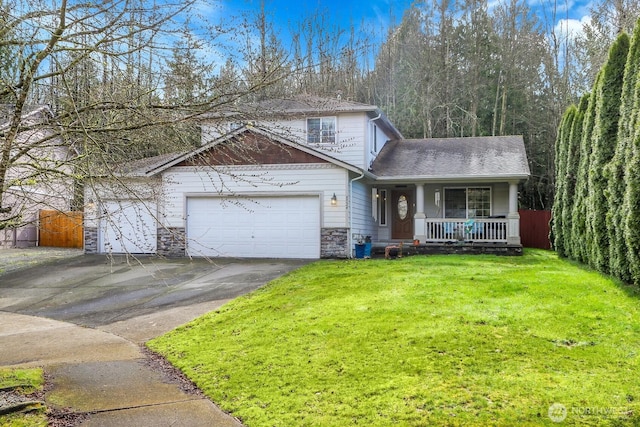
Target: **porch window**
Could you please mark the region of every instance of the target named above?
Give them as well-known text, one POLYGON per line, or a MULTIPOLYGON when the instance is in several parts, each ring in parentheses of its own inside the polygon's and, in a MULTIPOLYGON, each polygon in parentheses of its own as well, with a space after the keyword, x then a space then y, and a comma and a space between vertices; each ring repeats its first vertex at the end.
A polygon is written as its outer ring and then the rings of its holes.
POLYGON ((491 189, 488 187, 468 187, 466 188, 445 188, 444 192, 445 218, 458 218, 462 219, 471 218, 488 218, 491 214, 491 189))
POLYGON ((311 118, 307 119, 307 142, 310 144, 335 144, 336 140, 336 117, 323 117, 321 118, 311 118))
POLYGON ((378 197, 379 214, 380 226, 387 226, 387 190, 380 190, 378 197))

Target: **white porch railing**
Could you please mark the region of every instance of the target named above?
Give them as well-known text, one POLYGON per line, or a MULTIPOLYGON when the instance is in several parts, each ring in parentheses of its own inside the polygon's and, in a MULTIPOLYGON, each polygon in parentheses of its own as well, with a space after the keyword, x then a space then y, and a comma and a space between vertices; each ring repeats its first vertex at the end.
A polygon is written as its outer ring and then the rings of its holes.
POLYGON ((425 238, 426 242, 439 242, 460 241, 483 242, 507 242, 508 221, 506 218, 494 219, 476 219, 472 220, 456 219, 441 219, 429 218, 425 220, 425 238))

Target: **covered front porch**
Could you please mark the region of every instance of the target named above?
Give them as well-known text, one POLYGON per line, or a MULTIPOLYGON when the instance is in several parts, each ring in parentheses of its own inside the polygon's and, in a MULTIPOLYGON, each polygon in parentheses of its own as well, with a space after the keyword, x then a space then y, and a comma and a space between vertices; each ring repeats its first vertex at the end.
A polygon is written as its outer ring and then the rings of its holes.
POLYGON ((437 138, 388 142, 372 164, 370 171, 375 177, 370 183, 374 199, 373 219, 378 224, 371 231, 374 247, 399 246, 402 242, 405 253, 434 251, 450 253, 490 251, 521 249, 520 218, 518 211, 518 185, 530 176, 523 138, 519 136, 497 137, 437 138))
POLYGON ((439 193, 445 193, 448 189, 460 191, 461 187, 445 187, 441 190, 436 188, 434 197, 436 206, 444 202, 443 218, 437 218, 427 217, 425 206, 425 184, 419 183, 415 184, 415 212, 413 216, 413 241, 432 243, 462 242, 473 243, 502 243, 510 245, 520 245, 520 217, 518 211, 518 182, 508 182, 508 212, 494 214, 494 207, 500 203, 496 199, 494 186, 462 187, 465 194, 464 207, 446 207, 447 200, 445 195, 439 193), (474 192, 478 193, 488 188, 486 195, 480 194, 480 198, 484 197, 488 200, 470 200, 468 193, 474 192), (450 216, 461 216, 461 218, 450 218, 450 216))
POLYGON ((373 192, 375 202, 374 211, 378 224, 377 233, 372 233, 374 253, 388 246, 399 246, 401 242, 406 253, 438 253, 483 252, 486 246, 488 253, 501 252, 501 248, 514 247, 521 248, 518 206, 518 182, 442 182, 426 181, 415 183, 396 183, 381 187, 374 187, 373 192))

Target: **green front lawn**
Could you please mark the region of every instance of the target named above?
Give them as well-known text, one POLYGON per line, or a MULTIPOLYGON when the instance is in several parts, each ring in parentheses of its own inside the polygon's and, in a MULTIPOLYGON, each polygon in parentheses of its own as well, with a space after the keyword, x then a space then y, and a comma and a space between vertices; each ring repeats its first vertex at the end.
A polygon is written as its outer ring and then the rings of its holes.
POLYGON ((397 260, 319 261, 287 275, 258 290, 149 343, 150 348, 163 354, 186 374, 215 402, 249 426, 332 426, 517 425, 556 425, 549 416, 549 407, 556 402, 554 416, 567 415, 563 425, 640 425, 640 302, 638 295, 603 276, 557 258, 553 252, 528 250, 523 257, 467 256, 415 256, 397 260))
MULTIPOLYGON (((46 407, 40 403, 26 404, 22 407, 16 405, 17 401, 7 399, 0 393, 0 427, 47 427, 46 407), (12 412, 8 409, 16 409, 12 412)), ((11 391, 24 396, 24 401, 30 401, 27 395, 43 389, 44 384, 44 375, 42 369, 37 368, 27 369, 20 369, 0 368, 0 392, 11 391)))

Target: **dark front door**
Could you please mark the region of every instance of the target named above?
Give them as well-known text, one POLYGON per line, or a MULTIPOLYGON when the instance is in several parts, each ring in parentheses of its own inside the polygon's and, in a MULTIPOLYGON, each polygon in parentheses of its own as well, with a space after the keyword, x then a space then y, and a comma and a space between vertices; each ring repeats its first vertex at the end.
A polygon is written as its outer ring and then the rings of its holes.
POLYGON ((390 208, 392 212, 392 239, 413 239, 413 218, 414 212, 413 191, 406 189, 400 190, 392 190, 392 202, 390 208))

